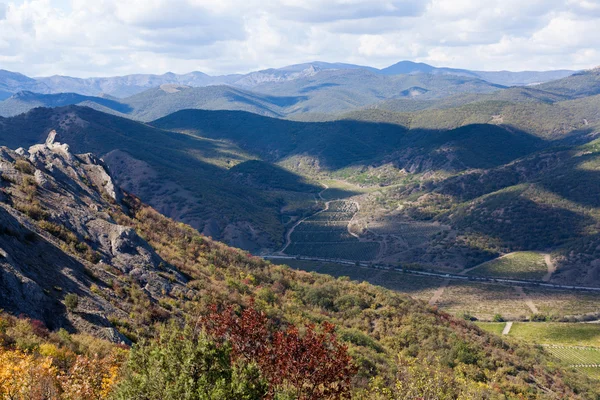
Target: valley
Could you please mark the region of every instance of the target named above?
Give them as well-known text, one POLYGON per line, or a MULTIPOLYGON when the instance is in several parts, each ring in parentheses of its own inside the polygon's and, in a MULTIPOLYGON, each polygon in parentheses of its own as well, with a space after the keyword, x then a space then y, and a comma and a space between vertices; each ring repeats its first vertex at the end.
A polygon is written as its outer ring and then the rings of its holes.
MULTIPOLYGON (((357 364, 354 393, 375 389, 376 376, 390 383, 406 361, 436 368, 435 375, 457 379, 459 368, 473 369, 456 393, 478 393, 476 381, 484 379, 483 391, 521 394, 529 390, 594 390, 600 370, 600 244, 600 119, 599 114, 600 70, 583 71, 538 86, 506 87, 463 71, 393 75, 355 67, 236 77, 237 85, 185 87, 180 82, 145 88, 131 86, 125 98, 80 94, 19 92, 0 103, 0 127, 1 217, 8 228, 0 231, 0 282, 10 290, 0 296, 0 306, 13 316, 0 316, 0 356, 4 339, 11 351, 26 351, 15 325, 42 323, 54 331, 84 332, 107 342, 142 343, 169 324, 205 318, 209 310, 235 308, 234 317, 259 310, 277 336, 331 322, 337 324, 336 333, 357 364), (515 365, 544 384, 510 373, 515 365), (28 299, 24 287, 36 295, 28 299)), ((41 357, 45 344, 33 333, 34 351, 41 357)), ((44 338, 62 349, 67 342, 50 334, 44 338)))
POLYGON ((139 1, 0 0, 0 400, 600 400, 600 35, 600 0, 506 1, 399 0, 139 1))

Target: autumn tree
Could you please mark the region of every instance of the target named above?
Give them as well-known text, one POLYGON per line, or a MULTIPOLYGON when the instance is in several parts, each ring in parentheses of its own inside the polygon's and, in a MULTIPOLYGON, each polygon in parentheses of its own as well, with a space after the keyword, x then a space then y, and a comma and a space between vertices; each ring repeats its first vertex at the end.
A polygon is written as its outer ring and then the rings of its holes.
POLYGON ((306 326, 303 333, 293 325, 284 330, 276 330, 265 315, 251 307, 246 308, 238 315, 231 306, 219 311, 214 305, 211 313, 203 319, 204 325, 208 332, 231 346, 233 361, 238 358, 257 363, 261 372, 268 381, 270 387, 269 396, 274 397, 277 392, 290 392, 295 398, 304 400, 323 399, 337 399, 349 396, 352 378, 357 370, 348 354, 346 346, 338 342, 334 332, 334 326, 325 322, 321 327, 322 332, 318 332, 313 324, 306 326))

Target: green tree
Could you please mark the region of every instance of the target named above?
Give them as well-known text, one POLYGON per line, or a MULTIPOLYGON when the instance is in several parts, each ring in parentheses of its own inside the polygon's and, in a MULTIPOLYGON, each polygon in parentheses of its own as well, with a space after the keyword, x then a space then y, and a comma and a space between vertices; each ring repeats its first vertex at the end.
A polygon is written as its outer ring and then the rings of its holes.
POLYGON ((125 400, 199 400, 254 399, 263 398, 267 391, 267 384, 254 363, 231 363, 231 349, 228 344, 218 345, 202 332, 196 332, 188 325, 183 330, 173 323, 167 327, 161 328, 157 339, 152 341, 144 341, 132 348, 129 359, 125 365, 123 379, 116 389, 114 398, 125 400))

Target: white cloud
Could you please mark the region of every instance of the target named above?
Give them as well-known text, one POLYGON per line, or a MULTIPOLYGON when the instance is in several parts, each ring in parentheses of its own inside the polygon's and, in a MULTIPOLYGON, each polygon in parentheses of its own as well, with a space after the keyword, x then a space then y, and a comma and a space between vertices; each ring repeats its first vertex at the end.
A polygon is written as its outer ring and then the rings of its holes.
POLYGON ((431 63, 435 65, 479 69, 526 69, 585 68, 600 64, 600 37, 595 32, 600 23, 600 3, 594 0, 397 0, 96 0, 4 0, 0 5, 0 67, 35 76, 57 74, 84 76, 102 76, 133 73, 187 72, 197 69, 211 74, 240 72, 316 60, 348 62, 383 67, 404 59, 431 63))

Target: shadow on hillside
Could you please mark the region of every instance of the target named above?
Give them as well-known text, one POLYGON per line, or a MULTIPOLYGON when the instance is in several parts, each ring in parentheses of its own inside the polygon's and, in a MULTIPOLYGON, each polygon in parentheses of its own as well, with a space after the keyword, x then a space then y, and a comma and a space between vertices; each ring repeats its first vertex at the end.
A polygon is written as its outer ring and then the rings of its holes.
POLYGON ((544 146, 543 140, 524 132, 495 125, 472 125, 450 130, 411 130, 398 124, 345 120, 322 122, 301 122, 265 117, 241 111, 182 110, 149 124, 164 129, 190 133, 202 137, 231 141, 241 148, 260 154, 264 160, 272 162, 295 155, 305 155, 317 160, 322 169, 335 170, 350 166, 369 166, 384 162, 392 162, 400 168, 408 168, 419 164, 420 168, 439 169, 487 168, 501 165, 533 152, 544 146), (413 155, 409 154, 408 149, 413 149, 413 155))
POLYGON ((347 199, 357 195, 362 194, 359 192, 346 189, 336 188, 327 188, 321 192, 321 197, 326 200, 347 199))
POLYGON ((549 176, 544 177, 539 183, 547 190, 563 198, 578 204, 584 207, 600 207, 600 155, 596 154, 586 155, 570 160, 565 166, 549 176), (599 170, 585 169, 582 164, 589 162, 595 168, 599 170))
POLYGON ((24 315, 30 318, 42 320, 49 329, 65 328, 70 331, 74 331, 74 327, 66 317, 66 308, 60 301, 66 294, 73 293, 81 296, 86 294, 80 289, 85 279, 85 267, 70 256, 63 252, 45 239, 26 228, 15 218, 4 209, 0 207, 0 221, 2 228, 0 235, 0 246, 9 256, 0 260, 0 308, 15 315, 24 315))
POLYGON ((323 83, 318 85, 308 86, 301 89, 300 88, 300 93, 307 93, 327 88, 341 86, 341 84, 333 83, 323 83))
POLYGON ((228 170, 227 175, 232 179, 251 187, 266 190, 281 190, 297 192, 309 192, 316 193, 323 189, 319 186, 308 183, 302 176, 293 173, 279 166, 258 160, 249 160, 236 165, 228 170))

